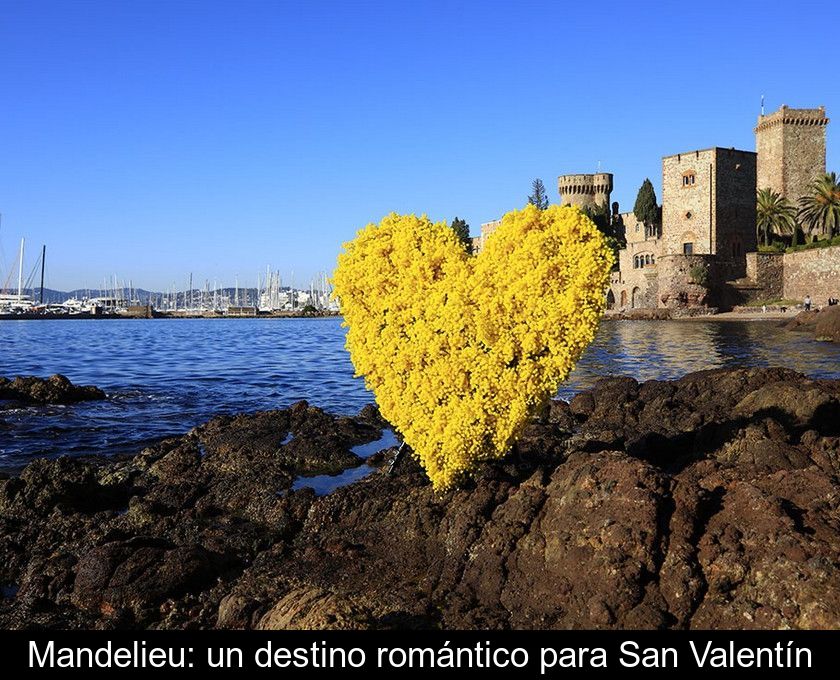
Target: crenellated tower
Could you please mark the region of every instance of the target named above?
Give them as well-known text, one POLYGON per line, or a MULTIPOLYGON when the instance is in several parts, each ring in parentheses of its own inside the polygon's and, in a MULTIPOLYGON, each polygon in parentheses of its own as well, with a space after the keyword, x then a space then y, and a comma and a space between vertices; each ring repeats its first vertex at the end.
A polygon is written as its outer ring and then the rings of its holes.
POLYGON ((829 121, 825 114, 824 106, 814 109, 792 109, 783 105, 779 110, 767 115, 761 115, 755 128, 757 159, 757 189, 772 188, 795 205, 807 192, 809 184, 826 169, 826 127, 829 121))
POLYGON ((574 205, 584 208, 594 208, 605 204, 610 206, 610 197, 613 187, 613 175, 609 173, 598 173, 594 174, 575 174, 558 176, 558 189, 561 196, 563 205, 574 205))

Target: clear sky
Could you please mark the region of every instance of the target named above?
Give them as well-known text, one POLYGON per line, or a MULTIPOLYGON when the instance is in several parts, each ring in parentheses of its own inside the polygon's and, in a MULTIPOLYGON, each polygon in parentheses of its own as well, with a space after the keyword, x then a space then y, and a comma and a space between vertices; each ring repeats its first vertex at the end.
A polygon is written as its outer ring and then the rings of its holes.
MULTIPOLYGON (((331 270, 341 246, 359 228, 391 211, 425 213, 436 219, 466 218, 475 234, 481 224, 525 203, 533 177, 541 177, 557 201, 557 174, 603 170, 615 173, 614 199, 629 210, 645 176, 661 191, 660 156, 714 145, 754 149, 753 128, 763 93, 767 108, 827 106, 828 115, 840 116, 837 33, 838 3, 708 2, 383 2, 181 1, 0 0, 0 286, 23 235, 34 251, 46 242, 49 288, 96 287, 107 274, 156 291, 195 278, 252 284, 268 263, 302 282, 319 270, 331 270)), ((828 166, 840 171, 840 121, 828 126, 828 166)))

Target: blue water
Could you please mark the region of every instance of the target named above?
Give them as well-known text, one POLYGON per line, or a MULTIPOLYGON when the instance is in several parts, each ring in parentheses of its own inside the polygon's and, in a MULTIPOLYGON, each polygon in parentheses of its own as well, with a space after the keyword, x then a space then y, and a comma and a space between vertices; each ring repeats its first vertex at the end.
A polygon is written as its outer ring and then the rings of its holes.
MULTIPOLYGON (((134 452, 150 441, 184 432, 215 415, 284 407, 302 398, 333 413, 354 414, 373 399, 360 379, 354 378, 339 318, 311 319, 99 320, 0 321, 0 376, 64 374, 76 383, 97 385, 109 393, 107 402, 0 410, 0 470, 16 470, 34 457, 107 452, 134 452)), ((612 321, 602 324, 597 338, 559 394, 567 398, 603 375, 626 374, 641 380, 675 378, 691 371, 730 365, 783 365, 813 376, 840 377, 840 345, 814 342, 808 335, 782 331, 775 322, 666 322, 612 321)))
MULTIPOLYGON (((316 495, 320 496, 328 494, 338 488, 355 482, 369 475, 375 470, 371 467, 363 464, 356 467, 347 469, 336 475, 319 475, 308 477, 303 476, 296 479, 291 488, 295 490, 308 487, 313 489, 316 495)), ((368 458, 381 450, 399 446, 400 443, 394 431, 386 428, 379 439, 368 443, 352 447, 352 452, 362 458, 368 458)))

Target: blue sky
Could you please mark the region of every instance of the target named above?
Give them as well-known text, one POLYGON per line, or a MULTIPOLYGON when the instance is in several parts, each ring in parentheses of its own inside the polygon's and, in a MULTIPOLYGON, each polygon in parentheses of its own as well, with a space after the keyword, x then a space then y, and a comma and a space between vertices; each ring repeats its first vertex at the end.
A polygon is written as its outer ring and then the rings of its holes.
MULTIPOLYGON (((331 270, 341 246, 359 228, 391 211, 425 213, 436 219, 466 218, 473 228, 525 203, 533 177, 542 177, 556 202, 556 175, 602 169, 615 173, 615 198, 628 210, 643 179, 649 176, 660 195, 660 156, 715 145, 754 149, 753 129, 762 93, 768 109, 825 105, 829 116, 840 116, 840 89, 836 80, 838 5, 804 2, 784 9, 772 3, 378 2, 135 1, 127 2, 0 0, 0 246, 0 286, 23 235, 33 249, 48 245, 48 285, 55 288, 92 287, 111 274, 146 288, 184 287, 190 270, 196 279, 252 285, 268 263, 302 282, 319 270, 331 270)), ((828 166, 840 171, 840 132, 837 121, 828 126, 828 166)))

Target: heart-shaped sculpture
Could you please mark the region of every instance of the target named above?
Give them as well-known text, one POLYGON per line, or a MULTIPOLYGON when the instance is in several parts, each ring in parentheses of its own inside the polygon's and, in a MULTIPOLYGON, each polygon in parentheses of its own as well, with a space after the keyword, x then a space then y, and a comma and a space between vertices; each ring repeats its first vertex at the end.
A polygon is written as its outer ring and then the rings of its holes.
POLYGON ((596 226, 575 207, 551 206, 546 211, 530 206, 508 213, 477 256, 470 256, 446 222, 432 223, 425 217, 391 215, 361 230, 340 255, 332 282, 348 329, 347 346, 356 370, 373 392, 382 415, 397 428, 420 461, 437 491, 454 485, 480 461, 501 457, 506 453, 530 416, 553 396, 595 334, 605 303, 606 286, 614 255, 596 226))

